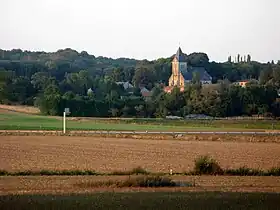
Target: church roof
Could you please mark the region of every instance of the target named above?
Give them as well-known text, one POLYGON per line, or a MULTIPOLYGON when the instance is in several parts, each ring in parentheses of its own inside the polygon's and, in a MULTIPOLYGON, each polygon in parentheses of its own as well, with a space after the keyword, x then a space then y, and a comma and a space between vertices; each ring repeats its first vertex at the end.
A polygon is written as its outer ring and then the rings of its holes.
POLYGON ((182 51, 180 47, 179 47, 176 54, 175 55, 175 56, 179 63, 180 62, 187 62, 187 58, 185 57, 187 57, 182 51))
POLYGON ((193 76, 193 72, 194 74, 195 72, 199 74, 200 78, 200 80, 204 81, 208 81, 213 79, 212 78, 207 72, 204 67, 188 67, 187 70, 182 72, 183 76, 185 80, 192 80, 193 76))

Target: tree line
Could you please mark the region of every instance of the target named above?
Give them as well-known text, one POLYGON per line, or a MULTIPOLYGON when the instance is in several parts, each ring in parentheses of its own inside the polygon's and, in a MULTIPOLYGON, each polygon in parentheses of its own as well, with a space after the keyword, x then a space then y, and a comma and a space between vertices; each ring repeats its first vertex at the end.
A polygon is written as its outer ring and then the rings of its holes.
POLYGON ((280 105, 277 99, 280 86, 280 63, 260 63, 252 60, 249 54, 246 62, 234 63, 229 59, 224 63, 210 62, 206 53, 193 53, 187 56, 189 66, 195 66, 204 67, 212 77, 214 84, 205 86, 196 81, 188 85, 182 93, 176 88, 169 94, 163 93, 163 86, 167 85, 171 70, 172 55, 168 58, 161 58, 153 61, 128 59, 126 58, 114 59, 103 57, 96 57, 84 51, 80 53, 71 49, 66 49, 51 53, 16 50, 6 51, 0 49, 0 103, 9 104, 37 105, 43 114, 52 115, 61 115, 65 107, 69 107, 73 116, 124 117, 163 117, 170 115, 185 116, 189 114, 204 114, 217 117, 248 115, 267 115, 280 116, 280 105), (153 94, 148 100, 141 95, 139 86, 145 86, 153 94), (136 87, 128 91, 121 85, 115 83, 121 81, 128 81, 136 87), (245 89, 232 83, 241 80, 250 80, 245 89))

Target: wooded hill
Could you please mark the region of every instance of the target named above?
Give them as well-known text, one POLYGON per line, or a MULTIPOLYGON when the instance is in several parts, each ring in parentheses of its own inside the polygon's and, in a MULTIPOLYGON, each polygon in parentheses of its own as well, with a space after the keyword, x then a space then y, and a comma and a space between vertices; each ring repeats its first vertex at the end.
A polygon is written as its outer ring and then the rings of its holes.
POLYGON ((162 94, 162 86, 167 84, 168 79, 171 74, 171 64, 172 56, 151 61, 125 58, 115 59, 91 55, 84 51, 80 53, 70 48, 49 53, 24 51, 19 49, 9 51, 0 49, 0 102, 6 104, 26 104, 39 106, 43 113, 55 115, 61 114, 63 107, 67 105, 74 108, 73 115, 82 116, 140 116, 145 117, 164 116, 169 114, 184 115, 192 113, 207 114, 215 116, 250 115, 255 114, 278 113, 277 91, 280 87, 280 61, 276 65, 272 62, 262 63, 249 59, 233 63, 230 58, 224 63, 210 62, 206 53, 194 53, 187 55, 188 65, 204 67, 213 79, 213 83, 217 84, 215 90, 214 86, 205 89, 195 82, 188 87, 184 93, 180 93, 175 89, 171 95, 162 94), (138 88, 140 84, 153 92, 152 102, 145 101, 139 92, 138 88), (131 96, 121 87, 115 84, 120 81, 130 81, 135 87, 131 96), (251 79, 251 88, 243 89, 230 85, 234 81, 251 79), (93 91, 92 95, 87 95, 90 87, 93 91))

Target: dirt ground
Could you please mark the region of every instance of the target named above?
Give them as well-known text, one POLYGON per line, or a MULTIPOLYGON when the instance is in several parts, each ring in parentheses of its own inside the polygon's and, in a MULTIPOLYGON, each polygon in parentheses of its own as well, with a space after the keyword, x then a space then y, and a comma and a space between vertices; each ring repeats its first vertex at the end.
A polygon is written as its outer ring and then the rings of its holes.
POLYGON ((222 191, 245 192, 280 192, 280 177, 238 177, 216 176, 199 176, 195 177, 183 176, 176 176, 170 177, 175 181, 188 181, 195 184, 195 187, 158 188, 146 188, 142 189, 138 188, 95 188, 85 187, 81 188, 76 184, 105 180, 115 180, 126 179, 127 177, 88 176, 70 176, 33 177, 0 177, 0 195, 9 194, 36 194, 40 193, 47 194, 76 193, 105 192, 112 191, 116 192, 118 191, 122 192, 139 191, 166 191, 170 192, 175 191, 222 191))
POLYGON ((30 114, 36 114, 40 113, 40 110, 38 108, 30 106, 21 106, 17 105, 17 106, 8 105, 0 104, 0 113, 5 113, 11 111, 23 113, 30 114))
MULTIPOLYGON (((274 143, 280 143, 280 135, 259 135, 245 134, 243 135, 239 134, 235 135, 231 134, 190 134, 184 135, 162 134, 127 134, 123 133, 113 134, 114 133, 108 134, 93 133, 88 131, 71 131, 65 135, 78 137, 85 137, 97 139, 100 138, 110 138, 131 139, 144 140, 142 139, 151 140, 170 140, 175 141, 173 140, 188 141, 204 141, 227 142, 253 142, 274 143)), ((66 136, 60 131, 50 131, 38 130, 34 131, 30 130, 0 130, 0 139, 2 135, 3 136, 50 136, 49 138, 53 138, 51 136, 55 136, 57 137, 62 136, 66 136)), ((262 131, 265 132, 272 132, 274 131, 262 131)), ((246 130, 249 131, 257 131, 255 130, 246 130)), ((222 131, 227 131, 226 128, 222 131)), ((232 131, 234 130, 227 130, 232 131)), ((275 131, 276 132, 280 131, 275 131)))
POLYGON ((235 168, 245 166, 253 168, 266 169, 273 167, 280 167, 280 143, 236 142, 194 141, 170 140, 125 139, 115 138, 80 137, 58 136, 0 136, 0 169, 11 171, 26 170, 38 170, 47 169, 51 170, 76 169, 87 170, 85 169, 95 170, 99 172, 110 172, 118 170, 130 170, 135 167, 140 166, 151 172, 169 172, 170 167, 175 172, 183 172, 193 169, 194 159, 201 155, 209 155, 217 160, 223 168, 235 168))

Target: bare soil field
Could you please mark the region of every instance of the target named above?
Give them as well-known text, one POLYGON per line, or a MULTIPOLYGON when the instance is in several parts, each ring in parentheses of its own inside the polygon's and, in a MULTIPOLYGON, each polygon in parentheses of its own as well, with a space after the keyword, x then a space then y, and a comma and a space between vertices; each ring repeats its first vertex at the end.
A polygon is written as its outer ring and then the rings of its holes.
POLYGON ((276 143, 244 142, 191 141, 176 140, 172 139, 168 140, 149 140, 145 139, 113 138, 81 137, 57 136, 0 136, 0 169, 11 171, 26 170, 34 170, 34 171, 46 169, 51 170, 62 170, 66 169, 71 170, 75 169, 86 170, 95 170, 98 172, 110 172, 118 170, 130 170, 135 167, 140 166, 151 172, 168 172, 171 167, 174 172, 183 172, 193 170, 194 159, 202 155, 209 155, 217 160, 222 168, 236 168, 244 166, 252 168, 267 169, 280 166, 280 144, 276 143))
MULTIPOLYGON (((93 139, 100 138, 112 138, 131 139, 135 139, 139 140, 143 139, 150 140, 170 140, 175 141, 173 140, 188 141, 204 141, 227 142, 252 142, 273 143, 280 143, 280 135, 265 135, 239 134, 235 135, 231 134, 195 134, 197 135, 191 134, 184 135, 164 134, 134 134, 118 133, 116 134, 112 133, 106 134, 94 133, 86 131, 69 131, 66 135, 61 131, 46 131, 40 130, 42 131, 14 130, 0 130, 0 137, 3 136, 45 136, 51 138, 52 135, 57 137, 61 136, 82 137, 95 138, 93 139)), ((272 131, 266 131, 272 133, 272 131)))
POLYGON ((40 112, 40 110, 38 108, 30 106, 21 106, 17 105, 17 106, 8 105, 0 104, 0 113, 5 113, 11 111, 23 113, 30 114, 39 114, 40 112))
POLYGON ((280 177, 243 177, 209 176, 176 176, 170 177, 175 181, 189 181, 195 183, 195 187, 186 187, 164 188, 114 188, 108 187, 98 188, 85 187, 82 188, 77 184, 82 183, 108 180, 117 180, 128 178, 123 176, 121 177, 91 176, 59 176, 55 177, 0 177, 0 195, 11 194, 50 194, 81 193, 104 192, 122 192, 141 191, 156 192, 160 191, 173 192, 184 192, 203 191, 246 192, 280 192, 280 177))

